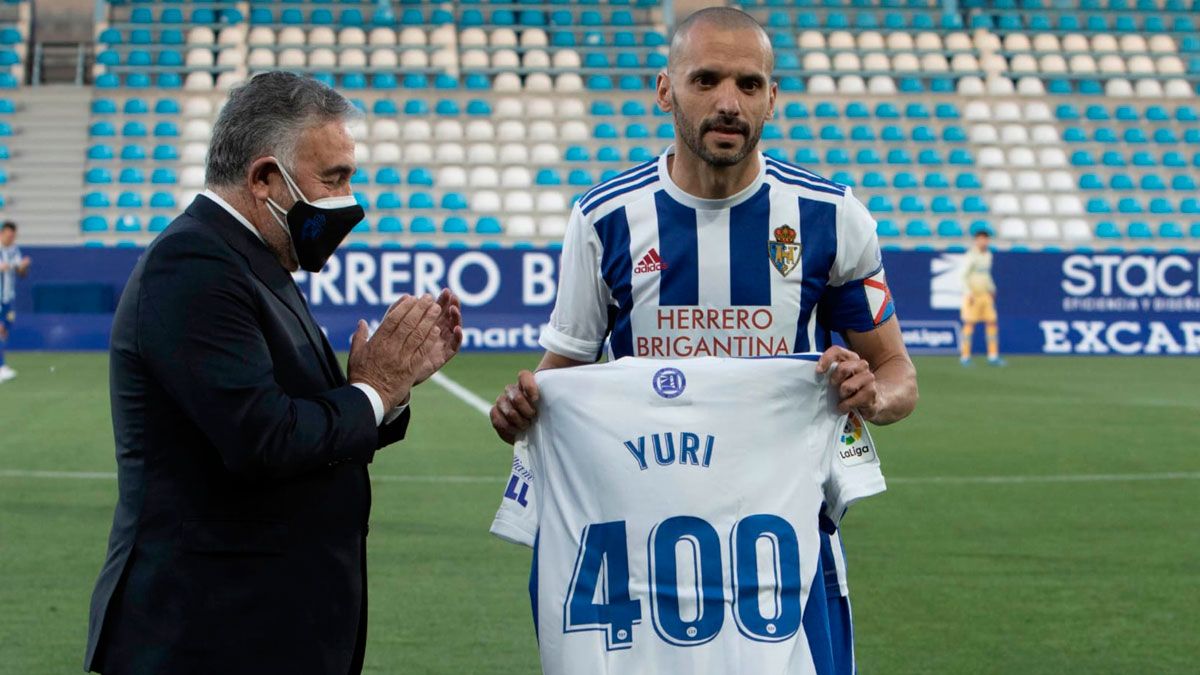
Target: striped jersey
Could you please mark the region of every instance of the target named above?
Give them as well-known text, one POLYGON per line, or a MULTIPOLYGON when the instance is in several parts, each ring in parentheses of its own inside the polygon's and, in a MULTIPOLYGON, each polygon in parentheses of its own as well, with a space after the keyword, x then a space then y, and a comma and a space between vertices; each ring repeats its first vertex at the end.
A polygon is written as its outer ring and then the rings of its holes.
POLYGON ((0 247, 0 263, 8 266, 7 270, 0 273, 0 305, 6 305, 15 301, 17 273, 16 269, 22 258, 21 251, 16 245, 5 247, 0 247))
POLYGON ((870 331, 895 311, 885 281, 874 221, 849 188, 797 167, 759 154, 759 174, 747 188, 725 199, 699 199, 675 186, 666 168, 673 146, 657 157, 589 190, 574 206, 564 240, 557 302, 539 343, 550 352, 582 361, 596 361, 607 342, 610 357, 760 356, 822 350, 829 346, 831 331, 870 331))
POLYGON ((838 414, 836 392, 815 369, 817 354, 754 359, 698 358, 685 361, 627 358, 598 365, 540 371, 536 376, 541 394, 538 419, 514 448, 513 468, 491 531, 506 540, 534 547, 530 588, 543 672, 547 675, 729 675, 832 675, 835 671, 820 536, 824 521, 835 525, 852 502, 886 490, 876 449, 858 414, 838 414))

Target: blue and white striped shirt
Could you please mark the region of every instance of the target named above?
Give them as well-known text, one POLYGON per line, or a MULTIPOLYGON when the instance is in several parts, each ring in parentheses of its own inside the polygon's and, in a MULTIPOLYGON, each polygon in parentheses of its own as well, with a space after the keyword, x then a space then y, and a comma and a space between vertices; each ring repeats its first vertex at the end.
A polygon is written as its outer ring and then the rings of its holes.
POLYGON ((822 350, 830 345, 831 331, 870 331, 895 313, 884 278, 874 220, 846 186, 834 183, 804 169, 759 155, 760 173, 748 187, 727 199, 709 200, 690 196, 672 182, 667 169, 670 147, 661 157, 633 168, 585 193, 573 209, 564 242, 557 303, 539 342, 546 350, 580 361, 595 361, 607 341, 610 357, 758 356, 822 350))
POLYGON ((14 301, 16 292, 17 267, 22 259, 20 249, 14 245, 7 247, 0 247, 0 263, 8 266, 7 270, 0 273, 0 305, 6 305, 14 301))

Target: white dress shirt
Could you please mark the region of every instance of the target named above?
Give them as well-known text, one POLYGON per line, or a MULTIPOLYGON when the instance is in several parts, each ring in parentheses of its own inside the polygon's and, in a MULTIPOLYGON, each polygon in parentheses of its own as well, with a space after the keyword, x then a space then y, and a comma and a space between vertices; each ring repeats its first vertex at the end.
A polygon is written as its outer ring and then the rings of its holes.
MULTIPOLYGON (((373 409, 377 426, 394 421, 408 406, 407 402, 396 407, 389 411, 385 411, 382 398, 375 388, 363 383, 353 383, 352 386, 363 392, 368 399, 373 409)), ((217 194, 210 189, 206 189, 201 194, 221 207, 237 220, 265 244, 263 236, 244 216, 217 194)))

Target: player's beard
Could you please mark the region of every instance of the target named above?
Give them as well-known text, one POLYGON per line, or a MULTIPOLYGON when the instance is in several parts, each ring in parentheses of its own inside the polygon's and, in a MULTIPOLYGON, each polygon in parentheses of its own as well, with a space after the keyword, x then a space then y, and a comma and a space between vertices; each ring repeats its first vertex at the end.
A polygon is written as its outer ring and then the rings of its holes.
POLYGON ((722 168, 734 166, 740 163, 757 148, 763 128, 763 122, 753 126, 744 119, 719 114, 695 123, 684 113, 677 100, 673 100, 673 115, 678 136, 691 152, 707 163, 715 167, 722 168), (745 140, 739 149, 727 151, 711 151, 704 142, 704 136, 711 130, 717 130, 742 134, 745 140))

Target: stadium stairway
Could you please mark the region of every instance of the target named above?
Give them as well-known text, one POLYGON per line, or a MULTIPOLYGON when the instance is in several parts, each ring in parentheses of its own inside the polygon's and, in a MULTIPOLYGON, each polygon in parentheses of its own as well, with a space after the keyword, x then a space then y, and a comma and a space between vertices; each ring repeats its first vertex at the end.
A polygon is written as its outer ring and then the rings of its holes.
POLYGON ((36 230, 39 243, 77 243, 79 239, 80 201, 85 158, 78 149, 87 145, 88 105, 92 96, 91 89, 66 85, 56 86, 28 87, 13 91, 11 96, 18 110, 12 119, 14 134, 9 140, 10 152, 20 160, 21 170, 12 177, 8 190, 10 199, 4 210, 5 217, 36 230))

